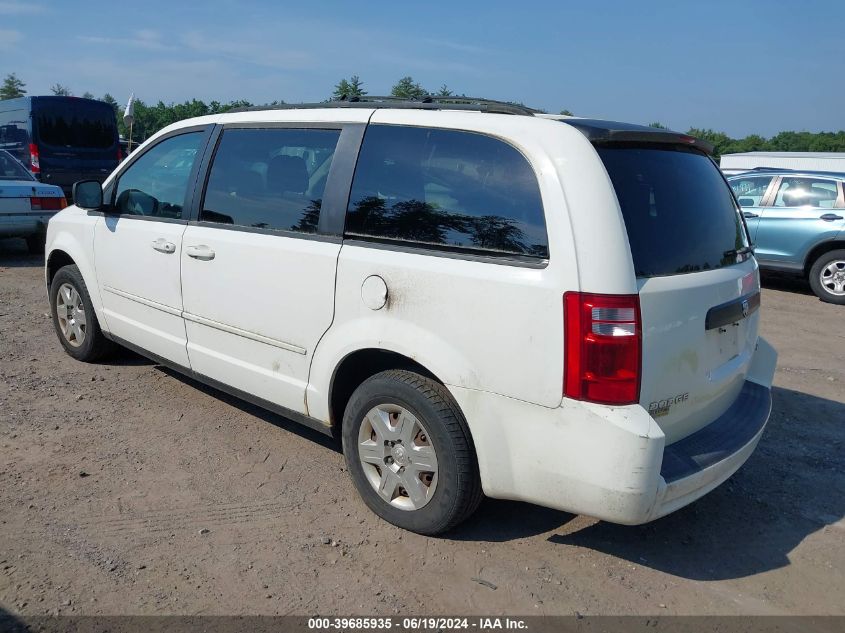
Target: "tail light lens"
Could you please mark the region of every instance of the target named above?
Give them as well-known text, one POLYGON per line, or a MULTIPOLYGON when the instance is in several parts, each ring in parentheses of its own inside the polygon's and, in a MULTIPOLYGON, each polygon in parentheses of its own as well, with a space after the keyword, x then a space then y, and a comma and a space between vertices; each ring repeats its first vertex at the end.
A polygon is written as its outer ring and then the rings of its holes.
POLYGON ((33 174, 40 173, 40 168, 39 153, 38 148, 36 144, 29 144, 30 160, 30 169, 33 174))
POLYGON ((123 159, 123 156, 122 151, 120 146, 118 144, 117 151, 117 160, 119 164, 123 159))
POLYGON ((641 372, 641 345, 642 337, 639 295, 609 295, 568 292, 564 294, 564 336, 565 340, 564 395, 571 398, 605 404, 635 404, 639 399, 641 372))
POLYGON ((66 197, 30 197, 31 210, 50 211, 57 211, 63 209, 67 206, 66 197))

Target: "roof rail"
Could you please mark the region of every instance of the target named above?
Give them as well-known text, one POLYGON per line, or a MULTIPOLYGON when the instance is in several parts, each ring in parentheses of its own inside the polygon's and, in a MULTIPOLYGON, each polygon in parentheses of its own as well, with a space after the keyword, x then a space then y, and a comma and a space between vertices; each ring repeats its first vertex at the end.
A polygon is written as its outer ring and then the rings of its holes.
POLYGON ((275 105, 253 106, 235 108, 227 112, 240 112, 270 110, 331 108, 377 108, 478 111, 492 113, 532 116, 540 111, 522 105, 482 98, 426 95, 418 99, 410 99, 392 96, 367 96, 344 98, 340 100, 317 103, 283 104, 275 105))

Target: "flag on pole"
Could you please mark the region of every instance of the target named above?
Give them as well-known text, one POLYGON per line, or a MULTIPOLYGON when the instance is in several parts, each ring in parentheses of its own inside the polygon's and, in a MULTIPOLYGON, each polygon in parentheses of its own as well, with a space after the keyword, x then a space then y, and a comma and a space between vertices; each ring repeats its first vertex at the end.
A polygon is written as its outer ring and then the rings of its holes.
POLYGON ((124 113, 123 118, 124 122, 127 126, 131 126, 134 121, 134 93, 135 92, 131 93, 126 107, 124 113))

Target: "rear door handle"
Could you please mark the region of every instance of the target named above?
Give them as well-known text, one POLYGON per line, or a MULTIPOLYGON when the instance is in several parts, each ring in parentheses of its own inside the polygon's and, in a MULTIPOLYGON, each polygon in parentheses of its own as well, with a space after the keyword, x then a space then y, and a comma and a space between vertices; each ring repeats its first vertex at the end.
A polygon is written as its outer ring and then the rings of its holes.
POLYGON ((213 260, 215 257, 215 252, 208 246, 203 244, 201 245, 194 245, 186 247, 185 251, 189 257, 203 261, 213 260))
POLYGON ((171 254, 175 252, 176 248, 174 243, 167 241, 163 238, 159 238, 151 243, 153 249, 160 252, 167 254, 171 254))
POLYGON ((833 213, 827 213, 825 214, 820 216, 820 220, 821 219, 825 221, 829 221, 842 220, 844 216, 837 215, 833 213))
POLYGON ((743 211, 743 216, 746 218, 755 218, 759 217, 759 214, 754 213, 750 211, 743 211))

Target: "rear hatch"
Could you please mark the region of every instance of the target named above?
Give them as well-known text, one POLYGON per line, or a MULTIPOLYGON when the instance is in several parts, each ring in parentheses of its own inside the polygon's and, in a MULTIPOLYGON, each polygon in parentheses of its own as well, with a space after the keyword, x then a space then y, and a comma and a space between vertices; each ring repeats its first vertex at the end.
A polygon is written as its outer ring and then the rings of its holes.
POLYGON ((61 186, 67 193, 75 181, 86 179, 94 179, 102 182, 118 164, 118 134, 115 114, 110 105, 92 100, 63 97, 44 97, 33 100, 33 138, 38 147, 41 174, 40 179, 44 182, 61 186))
POLYGON ((683 438, 718 418, 735 401, 743 385, 756 344, 758 328, 759 280, 756 264, 749 252, 747 231, 729 187, 711 159, 696 146, 662 142, 597 142, 596 148, 613 183, 625 221, 638 284, 643 336, 640 402, 666 434, 668 444, 683 438))

